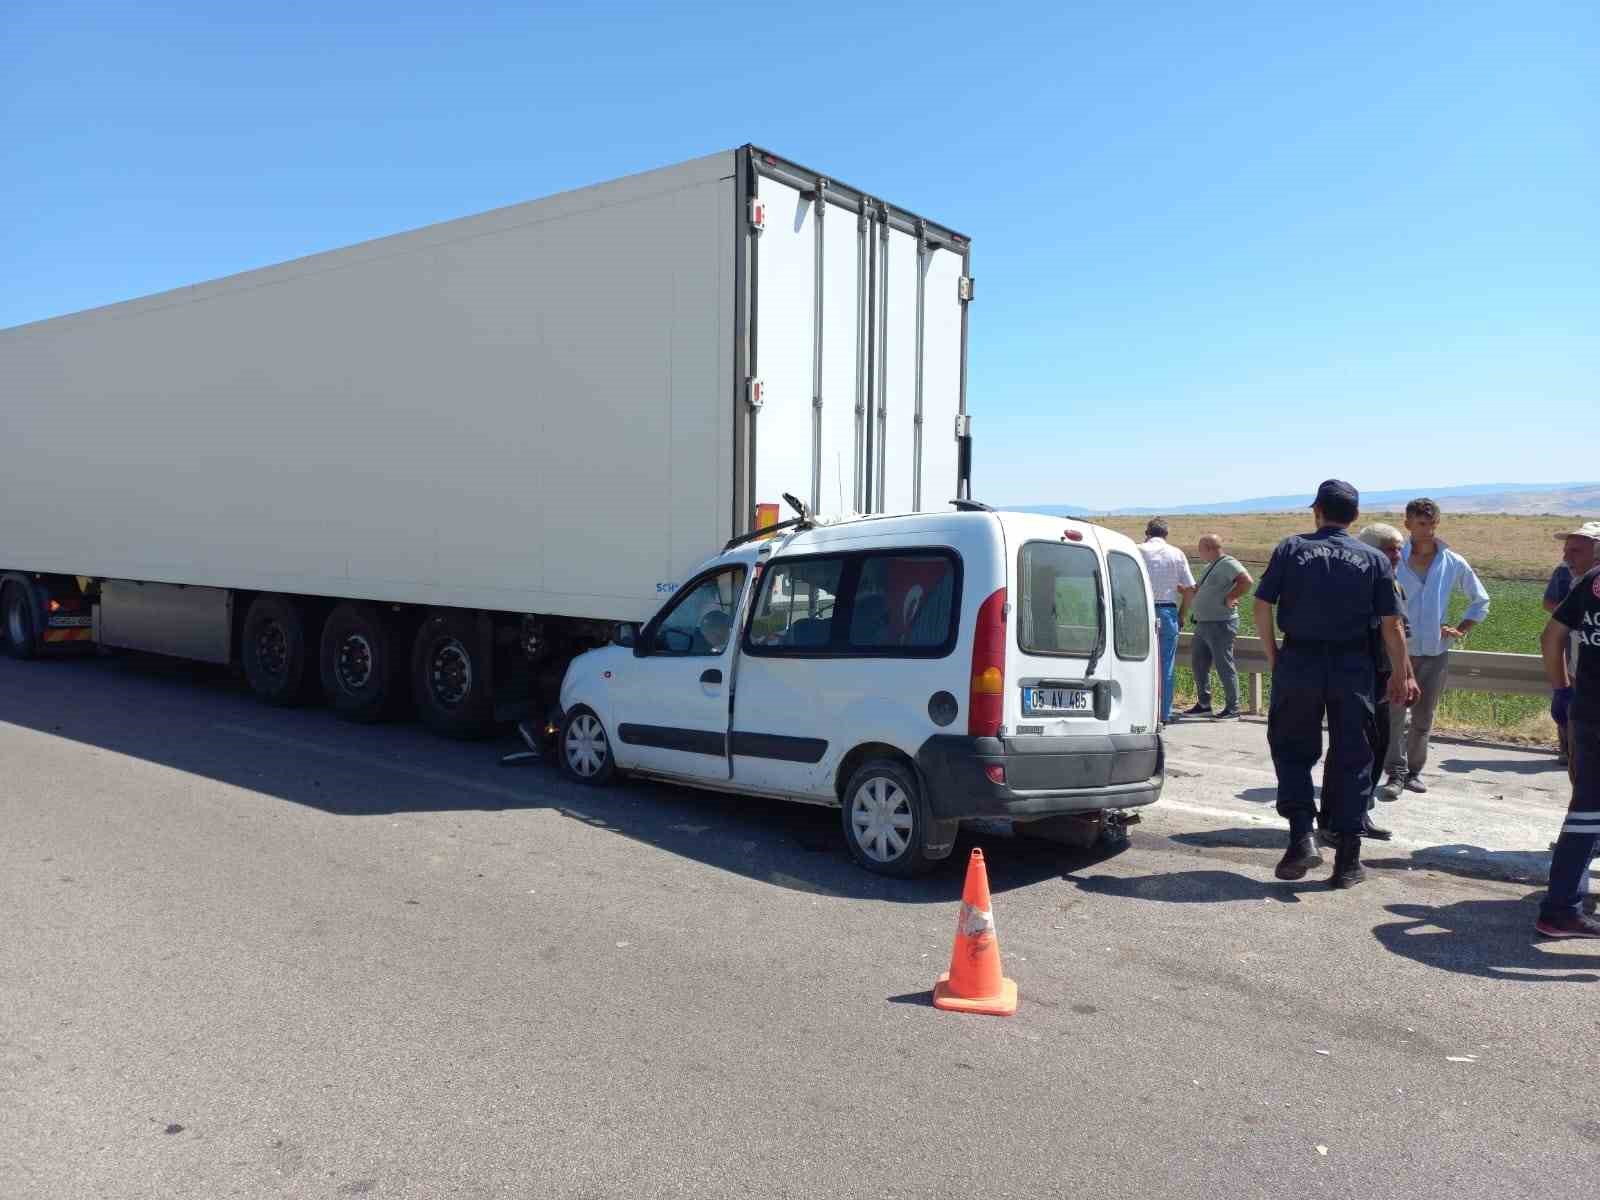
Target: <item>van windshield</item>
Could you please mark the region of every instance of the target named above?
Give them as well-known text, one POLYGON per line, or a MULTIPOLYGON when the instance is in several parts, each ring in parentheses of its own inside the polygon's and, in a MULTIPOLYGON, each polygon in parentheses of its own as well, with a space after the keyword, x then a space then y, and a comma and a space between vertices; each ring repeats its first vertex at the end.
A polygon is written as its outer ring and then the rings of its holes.
POLYGON ((1102 637, 1098 555, 1090 547, 1030 541, 1021 548, 1019 567, 1020 601, 1018 620, 1019 647, 1028 654, 1086 657, 1095 656, 1102 637))

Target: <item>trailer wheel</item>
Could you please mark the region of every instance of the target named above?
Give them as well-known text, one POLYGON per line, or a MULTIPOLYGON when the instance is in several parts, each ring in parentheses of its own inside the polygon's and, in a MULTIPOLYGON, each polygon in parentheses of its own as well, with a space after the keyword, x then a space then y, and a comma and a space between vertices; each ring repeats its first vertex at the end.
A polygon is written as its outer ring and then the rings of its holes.
POLYGON ((38 650, 38 642, 34 627, 34 618, 31 604, 24 588, 13 582, 5 585, 3 593, 3 615, 6 650, 13 659, 26 660, 34 658, 38 650))
POLYGON ((270 593, 256 596, 247 610, 241 632, 241 658, 247 682, 259 699, 276 706, 292 706, 304 700, 309 682, 317 678, 305 613, 302 606, 289 597, 270 593))
POLYGON ((401 640, 390 617, 375 605, 344 601, 335 607, 326 620, 320 641, 320 676, 324 692, 337 715, 356 722, 374 722, 393 716, 405 695, 405 671, 401 658, 401 640))
POLYGON ((424 618, 415 638, 411 660, 411 686, 419 717, 431 730, 443 736, 464 740, 485 737, 492 729, 493 708, 485 647, 480 640, 475 614, 459 610, 436 610, 424 618))

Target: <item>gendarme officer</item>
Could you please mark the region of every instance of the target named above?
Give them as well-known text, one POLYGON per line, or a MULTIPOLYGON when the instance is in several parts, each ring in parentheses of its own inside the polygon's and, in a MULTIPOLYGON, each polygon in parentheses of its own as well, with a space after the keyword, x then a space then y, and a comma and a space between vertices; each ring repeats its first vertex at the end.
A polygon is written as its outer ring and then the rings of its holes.
POLYGON ((1318 531, 1286 538, 1276 547, 1255 593, 1255 623, 1273 672, 1268 737, 1278 781, 1277 811, 1290 823, 1290 846, 1274 871, 1279 879, 1296 880, 1323 862, 1312 834, 1316 816, 1311 770, 1322 753, 1321 725, 1326 714, 1332 767, 1328 780, 1335 793, 1323 802, 1337 847, 1331 886, 1348 888, 1365 878, 1360 861, 1360 840, 1374 766, 1369 734, 1375 707, 1373 662, 1368 640, 1371 622, 1377 618, 1393 672, 1387 689, 1391 703, 1404 705, 1409 690, 1406 651, 1391 567, 1383 553, 1349 535, 1347 528, 1360 514, 1357 489, 1338 479, 1320 485, 1312 508, 1318 531), (1285 641, 1279 650, 1274 627, 1274 607, 1285 641))

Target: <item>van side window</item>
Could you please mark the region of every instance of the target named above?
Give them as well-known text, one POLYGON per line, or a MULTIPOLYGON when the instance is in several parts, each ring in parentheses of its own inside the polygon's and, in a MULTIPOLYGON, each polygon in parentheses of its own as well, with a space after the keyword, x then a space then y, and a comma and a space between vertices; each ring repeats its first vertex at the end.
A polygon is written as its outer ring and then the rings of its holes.
POLYGON ((731 637, 735 612, 745 576, 744 566, 733 566, 703 578, 684 591, 654 623, 649 648, 650 655, 693 656, 717 656, 723 653, 731 637))
POLYGON ((1150 637, 1152 621, 1144 581, 1136 562, 1125 553, 1111 552, 1108 557, 1115 631, 1114 640, 1115 652, 1120 659, 1137 661, 1146 659, 1150 651, 1150 637))
POLYGON ((764 649, 824 650, 833 642, 833 621, 844 563, 841 557, 774 561, 768 572, 766 585, 751 623, 750 639, 753 644, 764 649))
POLYGON ((878 651, 910 650, 933 651, 953 642, 956 563, 946 554, 912 554, 872 555, 863 558, 853 601, 847 645, 853 650, 878 651))
POLYGON ((1103 643, 1099 589, 1099 560, 1095 551, 1085 546, 1029 541, 1020 552, 1020 595, 1018 629, 1019 648, 1030 654, 1091 657, 1103 643))

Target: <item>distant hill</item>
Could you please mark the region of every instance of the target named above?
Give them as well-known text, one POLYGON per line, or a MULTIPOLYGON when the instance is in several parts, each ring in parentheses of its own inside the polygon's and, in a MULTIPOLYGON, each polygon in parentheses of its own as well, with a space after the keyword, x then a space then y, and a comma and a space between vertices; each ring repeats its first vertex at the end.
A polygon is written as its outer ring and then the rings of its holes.
MULTIPOLYGON (((1422 495, 1433 497, 1447 512, 1534 515, 1546 514, 1600 516, 1600 482, 1575 482, 1550 484, 1497 483, 1413 489, 1363 492, 1362 508, 1375 512, 1402 508, 1407 501, 1422 495)), ((1231 514, 1281 512, 1309 507, 1312 496, 1310 492, 1299 495, 1283 495, 1161 508, 1133 507, 1110 510, 1065 504, 1022 507, 1014 510, 1060 516, 1176 514, 1231 514)))

